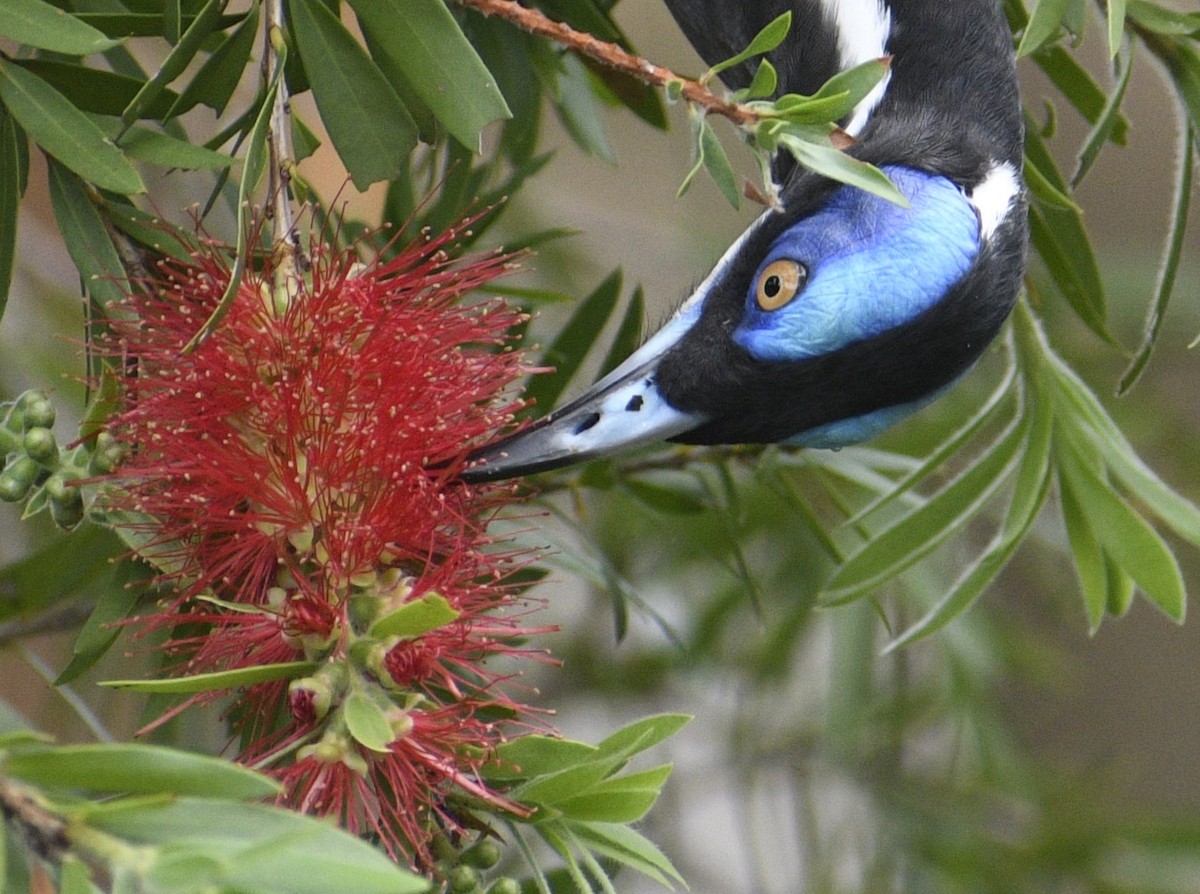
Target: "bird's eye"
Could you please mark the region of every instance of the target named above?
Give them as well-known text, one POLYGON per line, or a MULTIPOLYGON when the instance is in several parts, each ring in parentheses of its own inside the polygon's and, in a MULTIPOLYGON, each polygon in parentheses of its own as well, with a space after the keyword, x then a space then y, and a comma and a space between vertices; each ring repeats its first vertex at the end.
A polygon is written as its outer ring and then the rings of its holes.
POLYGON ((756 289, 756 301, 763 310, 771 311, 781 308, 790 302, 803 288, 807 278, 808 272, 804 265, 789 259, 782 259, 773 262, 763 269, 759 276, 756 289))

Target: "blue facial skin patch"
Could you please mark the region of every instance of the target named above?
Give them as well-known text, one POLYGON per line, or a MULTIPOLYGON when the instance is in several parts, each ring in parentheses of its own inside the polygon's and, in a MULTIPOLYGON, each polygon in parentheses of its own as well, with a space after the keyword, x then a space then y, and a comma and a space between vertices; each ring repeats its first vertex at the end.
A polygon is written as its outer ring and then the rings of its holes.
POLYGON ((966 197, 949 179, 907 168, 891 166, 883 169, 910 203, 904 208, 853 186, 841 186, 820 210, 791 227, 775 240, 749 287, 744 315, 732 337, 755 357, 765 361, 798 361, 827 354, 905 323, 937 303, 970 268, 980 248, 980 222, 966 197), (765 266, 782 259, 796 260, 808 269, 807 283, 794 300, 777 310, 764 311, 755 299, 758 278, 765 266))

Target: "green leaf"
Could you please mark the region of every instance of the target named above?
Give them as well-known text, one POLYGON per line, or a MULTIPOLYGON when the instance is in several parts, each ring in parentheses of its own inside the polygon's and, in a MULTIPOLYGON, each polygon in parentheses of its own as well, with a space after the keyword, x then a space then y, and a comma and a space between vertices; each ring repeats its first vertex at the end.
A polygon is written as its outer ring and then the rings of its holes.
POLYGON ((741 100, 752 100, 771 96, 776 91, 778 84, 778 77, 776 69, 767 59, 761 60, 750 84, 741 94, 741 100))
POLYGON ((734 209, 740 208, 740 196, 734 172, 723 147, 711 126, 704 120, 701 127, 699 137, 702 147, 701 158, 705 167, 725 198, 734 209))
POLYGON ((1115 58, 1120 49, 1123 38, 1126 14, 1126 0, 1107 0, 1107 16, 1109 53, 1111 57, 1115 58))
POLYGON ((501 768, 484 767, 484 771, 489 779, 504 778, 530 778, 554 773, 579 764, 593 757, 597 750, 593 745, 568 739, 530 734, 503 743, 495 749, 501 768))
POLYGON ((594 852, 631 868, 653 879, 668 889, 673 889, 675 884, 685 885, 684 879, 661 851, 647 838, 623 824, 572 822, 570 827, 576 838, 594 852))
POLYGON ((788 11, 777 17, 760 30, 745 49, 734 56, 715 65, 701 78, 701 82, 705 83, 718 74, 756 56, 768 53, 781 45, 786 38, 791 26, 792 13, 788 11))
POLYGON ((886 651, 902 647, 941 629, 969 608, 1001 571, 1023 541, 1045 502, 1051 480, 1051 442, 1053 430, 1053 411, 1050 398, 1043 389, 1038 388, 1028 412, 1031 420, 1029 437, 1017 472, 1013 495, 1003 527, 991 543, 959 576, 949 589, 922 617, 888 645, 886 651))
POLYGON ((125 134, 121 143, 127 155, 135 159, 168 168, 177 168, 187 170, 219 170, 230 166, 234 162, 230 156, 181 140, 160 132, 141 127, 133 126, 125 134))
POLYGON ((569 54, 561 58, 561 71, 558 78, 558 94, 554 107, 562 122, 578 145, 586 151, 609 163, 615 162, 615 153, 604 126, 604 119, 593 88, 593 77, 588 69, 576 55, 569 54))
POLYGON ((575 820, 620 823, 631 823, 642 820, 658 799, 662 785, 671 769, 668 765, 656 771, 662 778, 657 777, 658 785, 622 784, 630 777, 624 777, 601 784, 585 792, 556 802, 554 807, 563 817, 575 820))
MULTIPOLYGON (((22 68, 40 78, 64 96, 81 111, 108 116, 119 116, 141 88, 143 81, 131 76, 75 63, 46 59, 25 59, 16 61, 22 68)), ((179 96, 171 90, 165 90, 144 112, 143 118, 162 118, 179 96)))
POLYGON ((234 261, 228 283, 213 312, 185 347, 184 352, 192 350, 214 332, 235 301, 249 260, 249 231, 252 218, 250 199, 267 166, 267 144, 274 104, 286 66, 287 55, 286 44, 281 41, 277 50, 277 64, 256 116, 246 148, 243 167, 237 190, 237 234, 234 250, 234 261))
POLYGON ((1156 33, 1171 36, 1192 36, 1200 34, 1200 13, 1196 12, 1187 13, 1174 11, 1144 0, 1127 0, 1127 8, 1129 16, 1142 27, 1156 33))
POLYGON ((4 0, 4 15, 0 17, 0 35, 27 46, 69 55, 86 55, 101 52, 117 45, 121 41, 109 39, 101 32, 64 11, 41 0, 4 0))
POLYGON ((124 550, 114 533, 96 526, 86 525, 68 534, 52 539, 47 545, 25 557, 0 569, 0 591, 5 595, 0 601, 0 621, 23 615, 33 615, 82 592, 107 571, 109 560, 124 550))
POLYGON ((230 0, 207 0, 202 10, 187 28, 160 66, 158 71, 144 84, 120 115, 123 127, 122 134, 158 99, 164 89, 179 76, 194 58, 204 42, 218 27, 223 12, 230 0))
MULTIPOLYGON (((1069 52, 1060 47, 1053 47, 1037 54, 1034 58, 1037 64, 1050 79, 1054 85, 1079 113, 1091 124, 1096 124, 1102 115, 1108 101, 1106 93, 1092 77, 1069 52)), ((1125 145, 1129 122, 1120 112, 1116 112, 1111 140, 1118 145, 1125 145)))
POLYGON ((453 608, 444 597, 434 592, 429 592, 419 598, 408 602, 372 623, 368 634, 374 637, 388 637, 392 636, 415 637, 447 625, 456 620, 462 614, 453 608))
POLYGON ((212 109, 219 115, 223 113, 245 71, 258 29, 260 3, 255 0, 245 18, 233 33, 224 39, 191 79, 169 108, 164 117, 170 118, 182 114, 200 103, 212 109))
MULTIPOLYGON (((77 18, 109 36, 121 38, 132 37, 160 37, 164 35, 164 17, 162 13, 90 12, 80 12, 75 14, 77 18)), ((242 13, 219 16, 215 30, 223 30, 234 26, 244 19, 242 13)), ((183 27, 189 27, 197 17, 194 13, 183 16, 179 23, 183 27)))
POLYGON ((580 303, 578 308, 543 355, 542 362, 556 368, 556 374, 535 376, 525 394, 545 411, 554 405, 580 368, 603 327, 617 305, 622 285, 622 273, 616 269, 595 290, 580 303))
POLYGON ((1018 58, 1030 55, 1052 40, 1057 34, 1067 13, 1069 0, 1037 0, 1029 21, 1017 49, 1018 58))
POLYGON ((254 685, 259 683, 293 679, 311 674, 319 667, 319 663, 306 661, 256 665, 250 667, 164 679, 136 680, 131 679, 102 681, 97 684, 105 687, 127 689, 140 692, 178 694, 216 691, 254 685))
POLYGON ((1059 486, 1061 507, 1074 562, 1075 571, 1078 578, 1091 633, 1095 633, 1099 628, 1104 617, 1108 603, 1108 575, 1104 553, 1097 540, 1087 516, 1075 495, 1068 480, 1060 476, 1059 486))
POLYGON ((634 291, 624 317, 600 369, 601 377, 614 369, 638 347, 643 326, 645 313, 643 288, 639 285, 634 291))
POLYGON ((961 529, 968 520, 977 514, 1010 474, 1018 461, 1023 432, 1021 425, 1014 421, 984 455, 920 507, 893 522, 889 527, 874 535, 836 571, 825 586, 822 601, 825 605, 840 604, 865 595, 870 589, 903 571, 961 529))
POLYGON ((1174 288, 1183 252, 1184 239, 1188 223, 1194 175, 1195 137, 1192 128, 1183 128, 1183 146, 1179 161, 1165 253, 1159 268, 1152 300, 1144 327, 1142 339, 1118 385, 1118 394, 1123 395, 1131 389, 1147 366, 1157 340, 1174 288))
POLYGON ((68 855, 62 861, 59 871, 59 880, 58 894, 99 894, 99 889, 92 883, 90 870, 82 861, 75 857, 68 855))
POLYGON ((142 193, 146 188, 137 172, 117 147, 110 142, 93 122, 50 85, 16 65, 0 59, 0 99, 14 118, 38 145, 85 180, 101 188, 123 194, 142 193))
POLYGON ((1101 479, 1089 461, 1070 451, 1059 456, 1058 468, 1060 476, 1067 482, 1082 512, 1091 522, 1091 529, 1102 548, 1137 584, 1150 600, 1177 622, 1182 622, 1186 609, 1184 584, 1175 557, 1153 528, 1114 491, 1109 483, 1101 479))
POLYGON ((778 135, 779 142, 786 147, 801 165, 830 178, 860 188, 895 204, 907 207, 907 200, 884 173, 874 166, 854 158, 830 145, 817 143, 797 137, 785 131, 778 135))
POLYGON ((490 122, 511 117, 511 113, 492 75, 462 32, 453 15, 442 0, 348 0, 362 27, 373 40, 377 59, 381 53, 402 74, 414 92, 454 137, 474 152, 479 153, 481 130, 490 122))
MULTIPOLYGON (((1030 209, 1031 239, 1055 283, 1081 320, 1098 336, 1110 344, 1116 344, 1107 329, 1107 314, 1104 287, 1094 249, 1078 208, 1052 203, 1034 203, 1030 209)), ((1045 144, 1032 127, 1026 127, 1026 171, 1034 171, 1057 192, 1067 196, 1070 190, 1045 144)))
POLYGON ((100 215, 79 179, 60 165, 51 162, 48 173, 52 208, 69 255, 75 264, 90 297, 99 306, 108 307, 124 299, 126 276, 124 266, 100 215))
POLYGON ((1104 144, 1110 140, 1117 122, 1133 68, 1134 44, 1132 44, 1118 73, 1116 85, 1106 101, 1104 108, 1085 141, 1080 151, 1077 169, 1071 180, 1072 190, 1079 184, 1091 168, 1104 144))
POLYGON ((72 659, 53 683, 60 686, 70 682, 89 669, 104 655, 122 631, 118 624, 132 613, 145 590, 151 574, 149 567, 132 560, 126 560, 116 564, 105 582, 98 587, 99 593, 96 604, 72 646, 72 659))
POLYGON ((417 894, 430 890, 429 882, 408 872, 369 844, 324 821, 279 808, 199 798, 184 797, 168 803, 120 811, 105 812, 88 818, 88 826, 131 843, 156 846, 169 845, 174 855, 193 854, 223 868, 220 876, 212 880, 213 889, 261 894, 330 894, 417 894))
POLYGON ((352 738, 367 749, 380 753, 389 753, 389 746, 397 738, 382 709, 372 698, 361 692, 353 692, 346 699, 342 707, 347 728, 352 738))
POLYGON ((15 265, 19 212, 25 169, 20 144, 25 138, 18 130, 16 122, 0 107, 0 318, 2 320, 10 289, 15 265))
POLYGON ((232 800, 254 800, 273 796, 281 790, 278 783, 249 769, 223 759, 157 746, 141 744, 92 744, 29 749, 9 755, 5 763, 5 773, 38 785, 100 793, 197 795, 232 800))
POLYGON ((405 173, 408 153, 417 142, 416 125, 395 91, 355 38, 348 33, 338 18, 319 0, 290 0, 289 5, 298 48, 305 67, 312 75, 313 96, 332 142, 357 188, 364 190, 374 182, 396 178, 405 173))
MULTIPOLYGON (((988 422, 997 418, 1000 407, 1012 397, 1011 387, 1016 377, 1017 367, 1010 359, 1004 376, 998 385, 968 420, 935 448, 933 452, 907 473, 893 486, 886 488, 873 500, 840 524, 841 528, 853 528, 910 495, 917 485, 943 470, 951 457, 968 443, 988 422)), ((918 498, 920 503, 925 502, 923 498, 918 498)))
POLYGON ((628 756, 642 752, 664 741, 677 733, 692 720, 692 716, 685 714, 659 714, 637 720, 610 735, 597 745, 597 751, 602 754, 618 754, 628 756))

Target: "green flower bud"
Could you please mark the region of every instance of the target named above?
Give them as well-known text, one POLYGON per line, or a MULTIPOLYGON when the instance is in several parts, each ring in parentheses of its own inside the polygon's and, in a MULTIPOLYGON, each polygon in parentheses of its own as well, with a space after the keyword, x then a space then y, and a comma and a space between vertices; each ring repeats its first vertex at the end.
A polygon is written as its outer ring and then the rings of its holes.
POLYGON ((480 876, 477 870, 470 866, 464 865, 457 865, 447 873, 447 884, 450 894, 471 894, 478 889, 480 882, 480 876))
POLYGON ((500 847, 491 839, 481 839, 462 853, 462 862, 480 869, 489 869, 495 866, 501 859, 500 847))
POLYGON ((48 428, 40 427, 32 427, 27 430, 23 439, 23 448, 26 454, 43 466, 52 470, 58 467, 60 458, 58 444, 53 434, 48 428))
POLYGON ((41 471, 41 467, 33 460, 26 456, 21 456, 6 466, 0 473, 0 500, 7 502, 17 502, 25 498, 41 471))
POLYGON ((50 400, 38 392, 34 392, 29 400, 22 405, 22 423, 26 431, 36 428, 48 428, 54 424, 56 416, 55 408, 50 400))
POLYGON ((500 877, 493 882, 487 889, 487 894, 521 894, 522 890, 520 883, 517 880, 510 877, 500 877))

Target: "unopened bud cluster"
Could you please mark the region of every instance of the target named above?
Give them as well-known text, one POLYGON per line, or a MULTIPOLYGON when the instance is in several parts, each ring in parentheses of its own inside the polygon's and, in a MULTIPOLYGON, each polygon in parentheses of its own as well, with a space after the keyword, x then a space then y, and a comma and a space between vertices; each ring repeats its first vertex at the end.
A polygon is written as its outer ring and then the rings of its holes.
POLYGON ((65 529, 73 528, 83 519, 85 510, 84 493, 78 483, 81 479, 112 472, 123 458, 123 450, 110 435, 102 434, 89 443, 81 443, 69 450, 60 447, 52 430, 56 415, 53 405, 46 395, 39 391, 28 391, 12 402, 0 403, 0 500, 11 503, 26 502, 24 516, 29 517, 47 508, 56 525, 65 529))
POLYGON ((479 837, 476 841, 457 846, 445 835, 439 835, 432 841, 432 848, 444 881, 442 894, 521 894, 522 886, 515 878, 501 875, 490 879, 488 877, 501 860, 501 851, 496 841, 487 837, 479 837))

